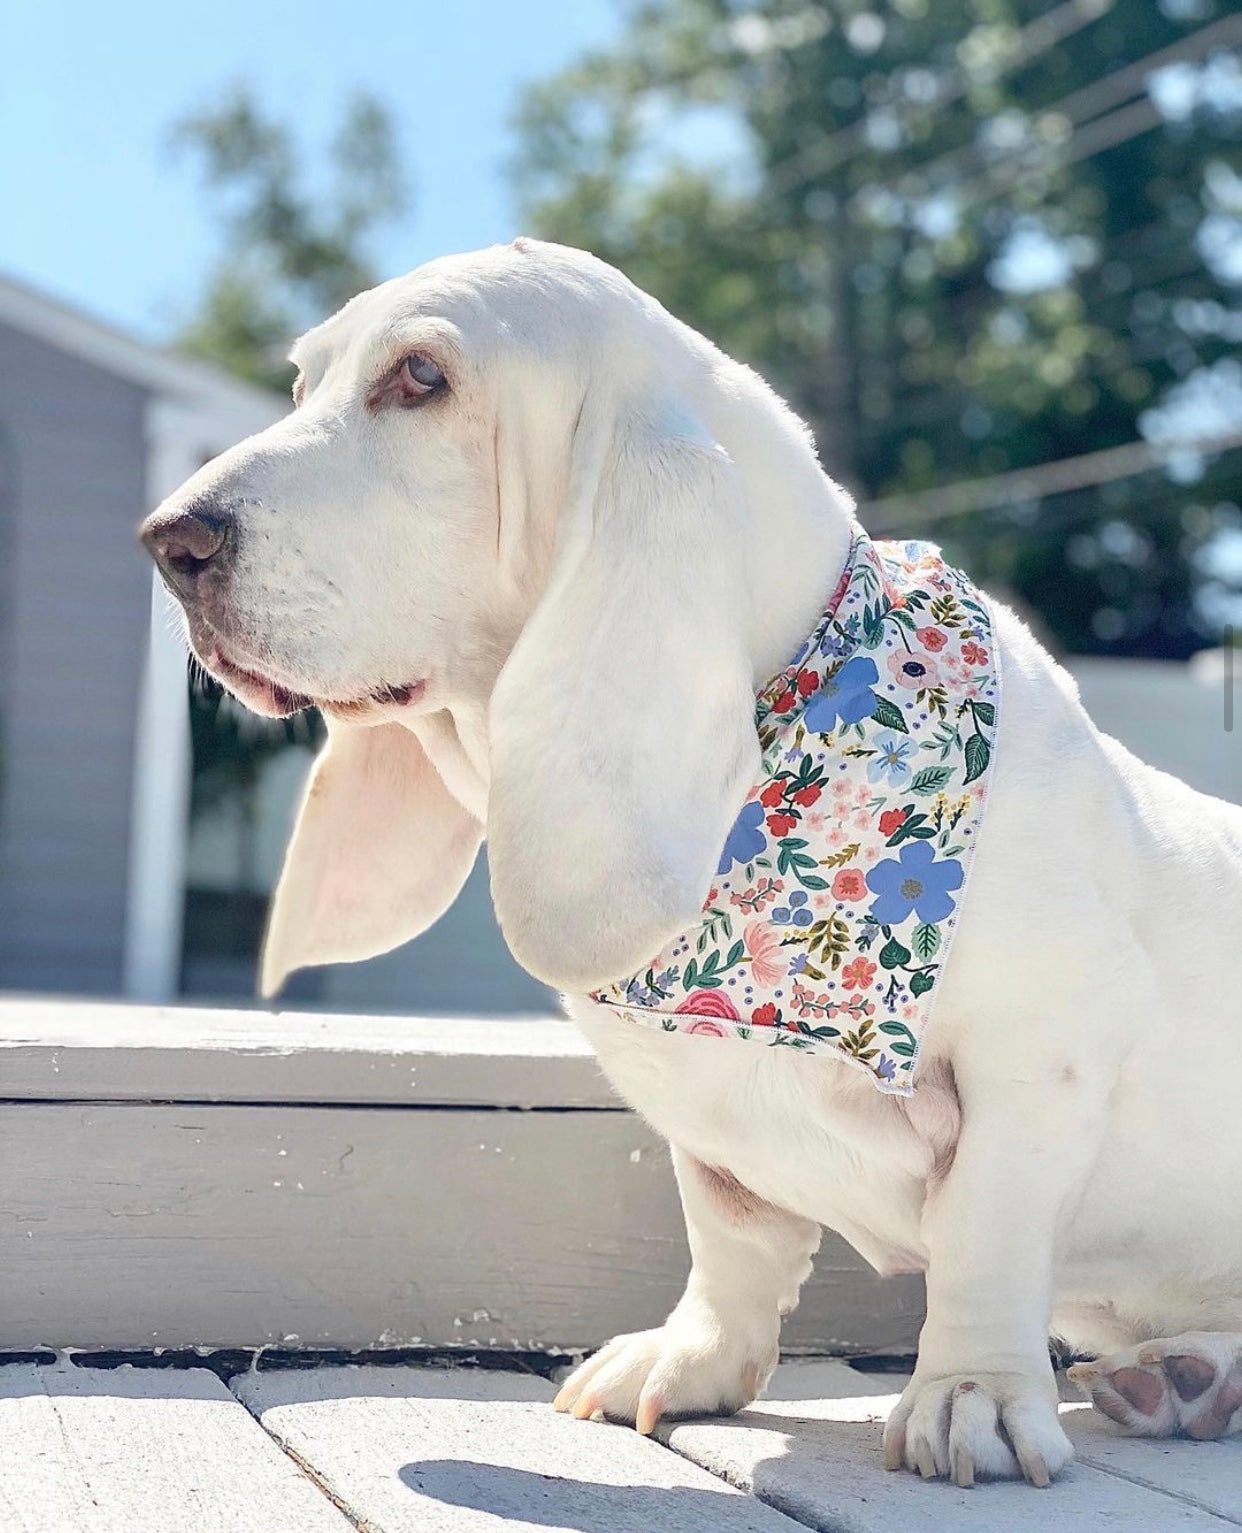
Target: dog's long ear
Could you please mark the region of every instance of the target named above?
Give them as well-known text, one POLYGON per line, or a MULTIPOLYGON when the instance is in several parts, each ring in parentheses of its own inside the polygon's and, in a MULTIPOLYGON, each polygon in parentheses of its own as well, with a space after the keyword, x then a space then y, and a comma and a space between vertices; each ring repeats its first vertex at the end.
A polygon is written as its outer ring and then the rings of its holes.
POLYGON ((499 677, 490 709, 491 770, 488 833, 493 898, 503 932, 516 958, 536 977, 562 989, 580 992, 635 971, 702 909, 727 835, 758 769, 753 683, 744 643, 749 608, 743 568, 746 537, 742 499, 732 462, 704 430, 671 402, 645 399, 618 412, 606 405, 587 407, 575 433, 568 493, 550 583, 499 677))
POLYGON ((474 863, 482 835, 481 825, 450 793, 417 738, 398 723, 369 727, 329 724, 329 741, 315 762, 273 900, 261 964, 261 994, 271 997, 293 971, 304 966, 359 960, 387 951, 427 930, 454 901, 474 863))

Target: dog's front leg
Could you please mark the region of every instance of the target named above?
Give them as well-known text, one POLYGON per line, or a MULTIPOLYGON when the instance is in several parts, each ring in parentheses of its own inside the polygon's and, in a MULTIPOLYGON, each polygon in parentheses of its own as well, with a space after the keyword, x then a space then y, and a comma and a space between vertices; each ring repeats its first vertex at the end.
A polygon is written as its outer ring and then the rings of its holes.
POLYGON ((1067 1086, 990 1081, 963 1098, 964 1120, 953 1166, 942 1186, 929 1195, 922 1226, 928 1254, 927 1309, 914 1376, 889 1420, 885 1435, 886 1467, 917 1469, 925 1478, 950 1475, 960 1486, 973 1484, 975 1476, 1024 1476, 1042 1487, 1069 1462, 1073 1450, 1058 1421, 1056 1386, 1048 1351, 1057 1237, 1064 1218, 1080 1193, 1099 1144, 1102 1113, 1092 1114, 1080 1099, 1067 1114, 1067 1086))
POLYGON ((758 1396, 777 1364, 780 1318, 793 1308, 820 1239, 820 1226, 769 1204, 742 1186, 729 1172, 710 1167, 673 1146, 673 1159, 685 1217, 692 1264, 685 1292, 662 1327, 615 1338, 570 1375, 556 1399, 556 1408, 584 1419, 595 1415, 636 1425, 639 1432, 650 1433, 660 1418, 699 1414, 731 1414, 758 1396))

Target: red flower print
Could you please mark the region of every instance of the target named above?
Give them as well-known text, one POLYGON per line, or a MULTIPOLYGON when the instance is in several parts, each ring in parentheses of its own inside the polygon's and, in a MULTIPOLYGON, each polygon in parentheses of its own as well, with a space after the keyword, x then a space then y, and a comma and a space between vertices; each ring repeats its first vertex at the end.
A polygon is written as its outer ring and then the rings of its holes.
POLYGON ((842 968, 842 981, 846 989, 866 989, 871 985, 876 973, 876 965, 861 956, 856 958, 842 968))
POLYGON ((773 706, 775 712, 782 713, 790 711, 795 705, 797 699, 793 690, 786 689, 777 699, 773 706))
POLYGON ((759 802, 766 808, 773 809, 781 805, 783 798, 783 788, 779 782, 772 782, 762 791, 759 802))
POLYGON ((961 647, 961 657, 968 665, 985 665, 988 660, 988 651, 974 641, 968 641, 961 647))
POLYGON ((793 830, 797 823, 797 817, 788 813, 780 813, 767 816, 767 825, 774 836, 781 837, 787 835, 793 830))
POLYGON ((839 901, 857 901, 867 897, 868 891, 863 873, 859 869, 847 868, 838 872, 833 881, 831 892, 834 898, 839 901))
POLYGON ((793 802, 803 807, 810 807, 817 802, 821 794, 822 788, 817 784, 812 784, 796 791, 792 796, 793 802))
POLYGON ((780 1021, 780 1013, 774 1003, 766 1003, 756 1009, 752 1015, 752 1024, 759 1026, 777 1026, 780 1021))
POLYGON ((905 821, 908 816, 907 811, 899 808, 887 811, 881 815, 878 823, 881 834, 891 836, 905 821))
POLYGON ((691 993, 674 1011, 678 1014, 691 1014, 696 1016, 718 1018, 736 1022, 740 1020, 739 1014, 727 996, 719 990, 700 990, 691 993))
POLYGON ((943 631, 933 626, 927 626, 916 630, 916 636, 925 649, 936 652, 944 648, 947 638, 943 631))
POLYGON ((806 698, 818 690, 820 679, 814 670, 802 670, 798 675, 796 683, 798 693, 801 697, 806 698))

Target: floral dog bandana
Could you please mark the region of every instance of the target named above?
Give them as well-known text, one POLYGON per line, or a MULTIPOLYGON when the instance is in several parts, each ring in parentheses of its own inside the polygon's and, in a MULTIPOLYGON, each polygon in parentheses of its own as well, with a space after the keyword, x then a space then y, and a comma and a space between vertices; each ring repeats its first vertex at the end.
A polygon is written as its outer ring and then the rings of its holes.
POLYGON ((757 730, 764 757, 761 775, 731 830, 699 926, 671 942, 643 973, 594 993, 616 1015, 662 1029, 835 1054, 868 1073, 879 1090, 907 1096, 957 921, 988 789, 1001 687, 988 600, 931 543, 875 543, 859 530, 829 609, 791 663, 757 698, 757 730))

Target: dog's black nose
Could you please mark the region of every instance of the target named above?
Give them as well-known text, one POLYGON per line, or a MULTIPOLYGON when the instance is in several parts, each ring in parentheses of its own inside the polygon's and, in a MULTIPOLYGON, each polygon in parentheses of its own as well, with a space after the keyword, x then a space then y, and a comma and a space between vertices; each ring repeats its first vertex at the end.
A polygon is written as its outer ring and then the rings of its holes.
POLYGON ((212 565, 219 566, 231 541, 232 522, 227 513, 205 509, 158 513, 148 518, 139 531, 141 540, 153 557, 166 582, 181 596, 191 595, 201 575, 212 565))

